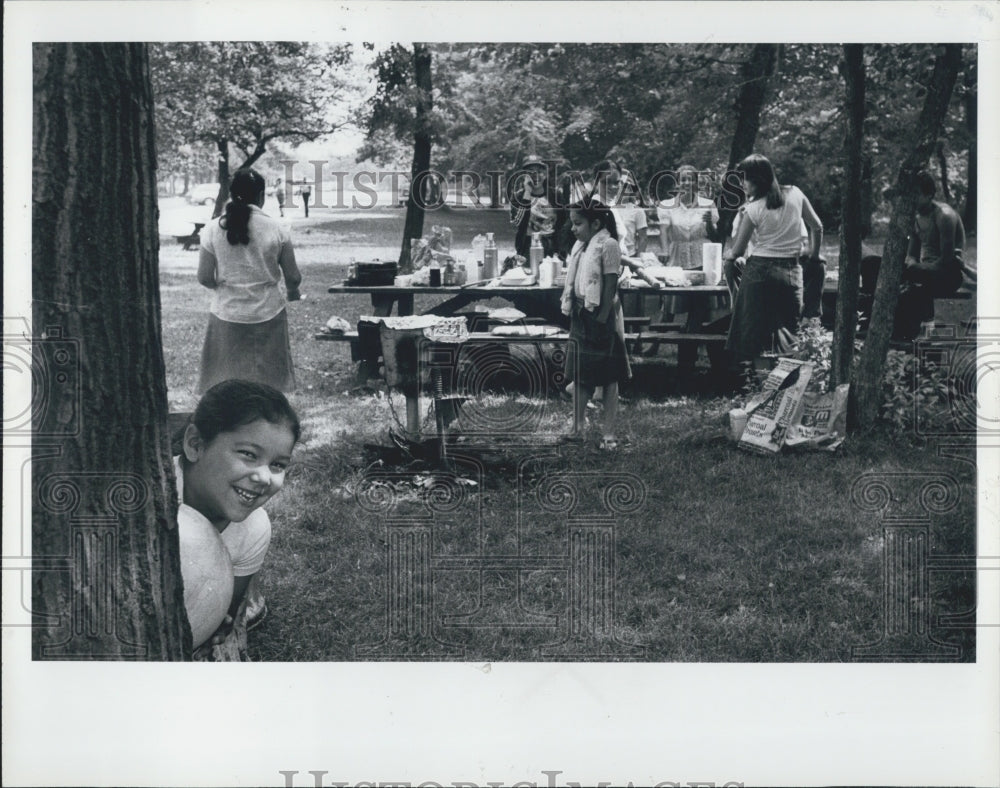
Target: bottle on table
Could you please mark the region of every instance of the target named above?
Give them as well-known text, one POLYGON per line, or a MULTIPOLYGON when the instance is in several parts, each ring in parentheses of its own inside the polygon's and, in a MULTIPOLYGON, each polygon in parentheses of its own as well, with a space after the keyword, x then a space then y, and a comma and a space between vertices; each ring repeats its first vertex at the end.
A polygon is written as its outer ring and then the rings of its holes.
POLYGON ((529 251, 529 263, 532 276, 538 281, 540 263, 544 257, 544 251, 539 233, 533 233, 531 244, 529 251))
POLYGON ((439 287, 442 283, 441 269, 436 259, 429 264, 429 285, 432 287, 439 287))
POLYGON ((498 249, 494 237, 494 233, 487 233, 486 243, 484 248, 483 267, 483 275, 484 279, 490 279, 495 278, 498 274, 498 249))

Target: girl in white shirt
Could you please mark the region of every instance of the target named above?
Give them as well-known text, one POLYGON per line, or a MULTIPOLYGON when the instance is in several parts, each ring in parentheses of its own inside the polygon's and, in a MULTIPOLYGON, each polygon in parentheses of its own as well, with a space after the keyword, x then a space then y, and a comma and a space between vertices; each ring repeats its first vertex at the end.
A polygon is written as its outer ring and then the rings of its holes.
POLYGON ((799 257, 802 245, 800 228, 803 220, 810 234, 810 258, 817 257, 822 241, 822 224, 805 195, 795 186, 780 187, 770 161, 760 154, 752 154, 737 165, 736 171, 742 176, 748 201, 741 209, 742 216, 736 238, 726 257, 726 268, 731 268, 737 258, 743 255, 752 236, 754 245, 753 254, 747 259, 734 306, 727 346, 738 363, 757 362, 763 351, 788 352, 797 327, 803 306, 803 275, 799 257))
POLYGON ((301 279, 288 229, 262 211, 266 189, 263 176, 248 168, 236 171, 230 187, 231 198, 223 216, 209 224, 202 233, 198 274, 199 283, 212 291, 209 321, 202 355, 199 391, 203 393, 215 383, 234 378, 260 381, 283 391, 292 391, 295 384, 289 337, 286 302, 299 300, 301 279), (284 278, 286 294, 278 286, 284 278))
POLYGON ((232 379, 214 386, 203 396, 183 434, 181 453, 175 460, 179 507, 177 515, 185 606, 192 634, 197 657, 224 641, 239 614, 250 582, 264 563, 271 536, 271 523, 262 506, 282 488, 287 468, 300 434, 299 419, 283 394, 267 385, 232 379))

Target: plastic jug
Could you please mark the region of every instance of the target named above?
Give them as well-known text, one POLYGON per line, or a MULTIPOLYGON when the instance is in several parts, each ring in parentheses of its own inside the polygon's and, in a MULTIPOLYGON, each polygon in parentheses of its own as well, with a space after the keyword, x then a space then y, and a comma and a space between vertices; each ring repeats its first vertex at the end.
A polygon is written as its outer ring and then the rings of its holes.
POLYGON ((540 287, 550 287, 554 285, 555 277, 555 268, 557 261, 551 258, 545 258, 540 262, 538 272, 538 283, 540 287))
POLYGON ((703 269, 706 285, 717 285, 720 281, 722 277, 722 244, 718 243, 703 243, 703 269))

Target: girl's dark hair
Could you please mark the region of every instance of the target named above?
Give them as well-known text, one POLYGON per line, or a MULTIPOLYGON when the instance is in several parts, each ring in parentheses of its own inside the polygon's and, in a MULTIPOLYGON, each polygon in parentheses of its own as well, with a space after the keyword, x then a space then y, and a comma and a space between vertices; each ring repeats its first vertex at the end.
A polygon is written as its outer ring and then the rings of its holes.
POLYGON ((617 172, 621 175, 621 168, 617 162, 609 159, 603 159, 593 166, 592 173, 592 187, 588 196, 594 198, 597 194, 599 186, 599 182, 601 173, 608 172, 613 170, 617 172))
POLYGON ((755 198, 765 197, 767 209, 776 209, 784 205, 784 197, 777 179, 771 162, 761 154, 752 154, 737 164, 736 171, 741 174, 754 185, 755 193, 755 198))
POLYGON ((933 176, 925 170, 920 170, 916 176, 916 183, 919 190, 923 195, 933 197, 936 192, 936 182, 933 176))
POLYGON ((220 221, 220 226, 227 231, 227 240, 232 245, 249 243, 249 219, 252 205, 256 205, 265 191, 266 183, 263 177, 251 168, 236 170, 229 188, 231 200, 227 203, 224 216, 220 221))
POLYGON ((614 170, 621 174, 622 170, 621 166, 615 161, 608 159, 603 159, 593 166, 592 174, 595 179, 600 173, 614 170))
POLYGON ((298 417, 286 398, 281 392, 265 384, 236 379, 231 379, 217 384, 209 389, 202 397, 188 423, 193 424, 204 441, 210 442, 221 433, 232 431, 258 420, 263 419, 273 424, 288 424, 297 443, 300 437, 301 429, 298 417))
POLYGON ((569 206, 569 211, 575 211, 589 222, 597 220, 601 223, 601 227, 607 230, 611 236, 616 240, 619 238, 614 215, 609 207, 593 200, 588 199, 574 203, 569 206))

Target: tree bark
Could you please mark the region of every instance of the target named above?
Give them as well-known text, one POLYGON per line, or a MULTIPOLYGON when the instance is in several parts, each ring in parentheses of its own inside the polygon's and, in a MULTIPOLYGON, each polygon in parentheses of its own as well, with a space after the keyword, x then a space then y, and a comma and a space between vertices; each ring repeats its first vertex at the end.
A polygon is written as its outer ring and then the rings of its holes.
POLYGON ((952 203, 944 141, 939 139, 936 146, 935 153, 938 163, 940 175, 940 180, 941 194, 944 201, 950 204, 952 203))
POLYGON ((33 201, 32 232, 34 401, 32 455, 33 653, 35 659, 181 659, 191 651, 191 635, 185 614, 175 514, 177 505, 167 423, 167 397, 160 328, 156 171, 152 101, 147 52, 144 44, 59 44, 35 44, 33 52, 33 201))
MULTIPOLYGON (((774 72, 778 47, 772 44, 756 44, 741 68, 741 88, 735 104, 736 124, 732 140, 728 170, 732 172, 740 161, 753 152, 760 125, 760 117, 765 101, 768 82, 774 72)), ((716 229, 724 244, 729 238, 738 206, 728 204, 724 198, 719 208, 720 219, 716 229)))
POLYGON ((874 298, 873 310, 868 334, 852 379, 852 391, 855 395, 849 421, 862 430, 872 429, 877 419, 881 400, 882 373, 892 330, 908 236, 913 226, 917 197, 916 175, 929 161, 949 107, 950 98, 962 62, 961 45, 944 44, 936 58, 924 103, 916 127, 916 142, 900 166, 894 189, 893 207, 874 298))
POLYGON ((213 210, 212 219, 216 218, 221 215, 228 199, 228 189, 231 178, 229 168, 229 144, 227 139, 217 139, 218 163, 218 169, 217 174, 219 185, 219 190, 213 210))
POLYGON ((414 131, 414 151, 411 169, 411 177, 400 257, 398 265, 400 272, 407 273, 413 271, 410 256, 410 242, 412 238, 419 238, 423 236, 424 213, 424 203, 419 197, 422 191, 421 182, 424 174, 429 172, 431 160, 431 142, 430 125, 433 106, 432 97, 431 52, 427 44, 415 43, 413 55, 414 75, 417 96, 415 109, 416 113, 414 131))
POLYGON ((845 44, 841 69, 845 82, 845 114, 847 121, 844 142, 844 187, 842 196, 838 289, 835 319, 831 377, 831 383, 835 386, 849 381, 855 342, 862 247, 864 201, 862 188, 864 171, 864 135, 866 76, 862 44, 845 44))
POLYGON ((978 189, 977 166, 977 129, 978 117, 977 84, 974 55, 972 62, 966 64, 964 75, 965 99, 965 120, 969 138, 968 159, 968 184, 963 215, 963 224, 967 234, 975 233, 977 225, 977 193, 978 189))
POLYGON ((864 152, 862 156, 861 193, 861 239, 869 238, 872 230, 872 218, 874 207, 873 159, 870 147, 866 142, 864 152))

